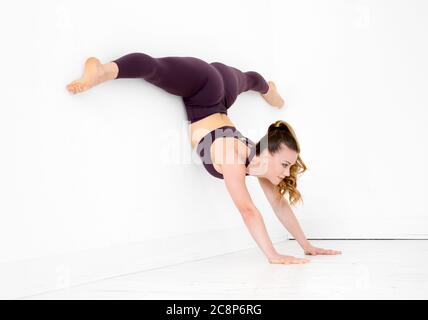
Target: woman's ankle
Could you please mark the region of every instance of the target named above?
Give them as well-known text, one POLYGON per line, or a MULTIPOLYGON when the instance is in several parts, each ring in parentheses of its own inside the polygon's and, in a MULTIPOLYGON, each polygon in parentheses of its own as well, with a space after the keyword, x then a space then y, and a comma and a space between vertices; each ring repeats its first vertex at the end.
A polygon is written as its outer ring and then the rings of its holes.
POLYGON ((110 63, 102 64, 102 65, 104 72, 103 78, 105 79, 104 81, 108 80, 112 80, 116 78, 118 74, 118 67, 116 63, 114 62, 108 62, 110 63))

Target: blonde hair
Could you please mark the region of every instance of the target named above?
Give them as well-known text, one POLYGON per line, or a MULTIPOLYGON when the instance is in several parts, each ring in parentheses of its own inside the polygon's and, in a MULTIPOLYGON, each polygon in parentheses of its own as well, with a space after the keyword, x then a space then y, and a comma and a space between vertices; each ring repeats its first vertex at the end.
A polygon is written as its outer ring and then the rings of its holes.
POLYGON ((297 189, 297 176, 302 174, 308 169, 300 157, 300 147, 293 129, 286 121, 278 120, 270 125, 267 132, 256 145, 256 155, 258 156, 267 147, 268 151, 272 154, 276 153, 281 148, 281 144, 285 144, 289 148, 297 152, 298 156, 295 164, 290 167, 290 176, 285 178, 276 186, 275 186, 278 192, 278 199, 288 194, 289 203, 294 207, 298 201, 303 201, 301 194, 297 189), (260 149, 262 145, 264 149, 260 149))

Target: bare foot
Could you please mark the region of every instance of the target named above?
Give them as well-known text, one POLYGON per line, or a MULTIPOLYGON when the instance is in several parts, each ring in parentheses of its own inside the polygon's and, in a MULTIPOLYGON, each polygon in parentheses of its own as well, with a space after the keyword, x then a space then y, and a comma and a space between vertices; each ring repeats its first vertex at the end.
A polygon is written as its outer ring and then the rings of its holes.
POLYGON ((74 94, 87 90, 96 85, 106 80, 105 77, 106 73, 102 65, 98 59, 94 57, 89 57, 86 61, 84 65, 84 69, 83 74, 81 78, 73 81, 66 86, 66 89, 70 92, 74 94))
POLYGON ((268 81, 269 87, 269 89, 267 93, 265 94, 261 94, 264 99, 271 105, 278 108, 282 108, 284 105, 284 101, 278 92, 275 83, 272 81, 268 81))

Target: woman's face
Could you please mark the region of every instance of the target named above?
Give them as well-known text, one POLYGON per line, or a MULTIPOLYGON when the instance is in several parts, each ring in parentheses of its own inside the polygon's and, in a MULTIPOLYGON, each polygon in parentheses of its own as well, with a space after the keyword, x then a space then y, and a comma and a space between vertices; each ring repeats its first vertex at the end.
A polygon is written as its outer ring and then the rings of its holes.
POLYGON ((289 148, 285 144, 281 144, 281 148, 275 153, 271 155, 267 149, 263 150, 266 152, 264 156, 267 165, 266 169, 265 178, 271 181, 272 184, 277 185, 286 177, 290 176, 290 167, 295 164, 299 154, 295 151, 289 148))

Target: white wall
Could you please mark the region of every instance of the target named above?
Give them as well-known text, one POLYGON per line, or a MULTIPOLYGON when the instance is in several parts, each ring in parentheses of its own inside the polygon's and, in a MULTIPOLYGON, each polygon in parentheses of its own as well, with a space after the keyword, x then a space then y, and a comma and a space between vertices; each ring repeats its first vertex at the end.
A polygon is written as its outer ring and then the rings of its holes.
POLYGON ((428 238, 428 212, 427 205, 428 177, 426 165, 428 156, 426 138, 428 134, 427 126, 428 44, 426 33, 428 29, 428 3, 424 1, 340 1, 336 0, 324 1, 283 1, 274 12, 276 56, 276 64, 281 72, 278 80, 291 106, 285 115, 296 128, 302 147, 302 156, 310 169, 301 181, 306 201, 297 211, 308 235, 315 238, 428 238))
MULTIPOLYGON (((302 147, 302 157, 309 168, 298 183, 306 204, 294 209, 308 238, 423 238, 427 236, 427 171, 424 165, 427 161, 426 130, 427 44, 425 40, 427 5, 424 1, 165 1, 147 2, 125 0, 111 5, 79 1, 10 2, 0 13, 2 44, 2 100, 0 112, 0 193, 0 267, 1 297, 16 297, 142 269, 256 246, 227 193, 222 180, 211 177, 191 150, 184 107, 179 97, 171 95, 141 79, 123 79, 108 82, 75 96, 65 91, 65 84, 80 76, 85 58, 95 56, 105 63, 127 53, 140 51, 155 56, 196 56, 209 62, 220 61, 245 71, 254 70, 275 81, 288 103, 287 109, 279 111, 268 106, 255 91, 242 94, 228 113, 240 131, 257 141, 277 118, 289 121, 295 129, 302 147)), ((264 217, 273 242, 286 239, 287 234, 272 212, 255 178, 248 177, 248 184, 253 197, 264 217)))
MULTIPOLYGON (((213 255, 256 246, 227 192, 223 181, 209 175, 191 148, 185 109, 180 97, 169 94, 141 79, 122 79, 105 83, 79 95, 73 95, 65 90, 66 84, 80 76, 85 58, 96 55, 104 63, 131 52, 145 52, 155 57, 170 56, 196 56, 209 62, 220 61, 246 70, 256 70, 271 78, 276 78, 272 37, 270 33, 271 13, 268 4, 260 5, 257 1, 203 2, 196 1, 123 1, 109 5, 105 3, 77 1, 12 2, 0 13, 1 17, 3 75, 0 80, 2 88, 0 182, 1 193, 0 212, 0 295, 4 297, 20 296, 126 272, 213 255)), ((248 92, 237 100, 230 115, 239 125, 241 132, 255 139, 262 137, 268 123, 279 116, 278 111, 268 106, 257 92, 248 92)), ((266 222, 274 241, 287 239, 287 234, 271 212, 258 184, 255 180, 248 182, 262 213, 266 213, 266 222)))

